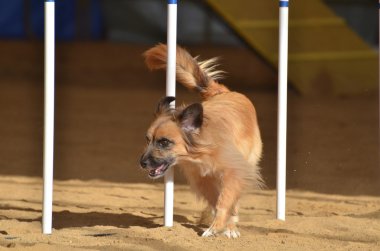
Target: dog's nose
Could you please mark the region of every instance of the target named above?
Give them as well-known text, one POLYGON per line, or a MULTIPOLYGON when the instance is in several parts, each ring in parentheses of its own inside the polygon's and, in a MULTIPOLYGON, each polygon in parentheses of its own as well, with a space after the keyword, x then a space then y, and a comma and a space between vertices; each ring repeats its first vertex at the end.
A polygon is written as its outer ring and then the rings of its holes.
POLYGON ((140 159, 140 164, 142 168, 147 168, 148 164, 148 160, 143 158, 140 159))

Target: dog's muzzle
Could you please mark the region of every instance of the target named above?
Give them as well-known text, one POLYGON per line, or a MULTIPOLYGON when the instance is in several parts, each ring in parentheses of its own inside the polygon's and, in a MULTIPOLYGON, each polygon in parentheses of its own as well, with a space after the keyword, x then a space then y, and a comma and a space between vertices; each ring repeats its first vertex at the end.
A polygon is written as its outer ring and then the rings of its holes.
POLYGON ((145 169, 146 168, 148 167, 148 159, 145 159, 141 158, 140 161, 140 166, 145 169))
POLYGON ((142 157, 140 160, 140 166, 144 169, 148 169, 149 171, 148 176, 149 174, 149 177, 154 179, 162 177, 172 164, 174 162, 170 160, 163 160, 159 161, 149 157, 142 156, 142 157))

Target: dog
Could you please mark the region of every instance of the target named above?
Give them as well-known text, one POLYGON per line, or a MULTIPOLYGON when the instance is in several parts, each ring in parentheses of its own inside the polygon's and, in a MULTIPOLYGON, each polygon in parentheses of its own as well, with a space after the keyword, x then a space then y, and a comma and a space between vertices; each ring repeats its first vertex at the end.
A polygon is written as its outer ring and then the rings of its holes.
MULTIPOLYGON (((222 233, 230 238, 236 238, 240 236, 237 226, 238 220, 238 202, 243 192, 250 186, 260 188, 263 184, 258 164, 262 154, 262 142, 255 109, 250 100, 242 94, 231 91, 225 86, 218 82, 223 72, 216 69, 216 58, 203 61, 199 61, 197 57, 193 58, 185 49, 177 46, 176 75, 177 81, 187 88, 200 94, 203 102, 175 108, 169 104, 176 99, 172 97, 165 97, 160 100, 155 112, 155 118, 146 133, 147 144, 140 160, 141 167, 148 170, 148 176, 153 179, 161 178, 168 169, 176 165, 180 167, 193 191, 207 202, 213 213, 213 220, 211 226, 201 235, 204 237, 215 236, 222 233)), ((144 52, 145 62, 150 70, 166 69, 167 64, 167 46, 162 43, 144 52)))

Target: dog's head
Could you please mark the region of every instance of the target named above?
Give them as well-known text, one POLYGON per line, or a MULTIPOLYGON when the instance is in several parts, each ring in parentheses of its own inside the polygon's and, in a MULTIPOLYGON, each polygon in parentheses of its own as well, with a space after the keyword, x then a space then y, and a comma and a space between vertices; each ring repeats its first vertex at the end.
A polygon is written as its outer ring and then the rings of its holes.
POLYGON ((193 136, 198 134, 203 122, 203 108, 201 104, 197 103, 188 106, 177 110, 171 107, 170 103, 176 99, 173 97, 165 97, 160 100, 156 110, 156 118, 148 130, 146 136, 147 144, 144 152, 140 160, 141 167, 149 170, 149 177, 154 179, 162 177, 168 169, 177 163, 182 158, 188 157, 192 142, 193 136))

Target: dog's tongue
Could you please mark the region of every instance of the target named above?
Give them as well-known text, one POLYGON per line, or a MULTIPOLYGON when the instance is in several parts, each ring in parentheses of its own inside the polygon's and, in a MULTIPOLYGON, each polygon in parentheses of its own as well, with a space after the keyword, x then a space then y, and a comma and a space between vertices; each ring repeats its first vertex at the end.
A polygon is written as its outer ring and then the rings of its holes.
POLYGON ((157 168, 150 171, 150 174, 153 175, 157 175, 161 173, 165 165, 163 164, 157 168))

